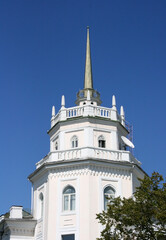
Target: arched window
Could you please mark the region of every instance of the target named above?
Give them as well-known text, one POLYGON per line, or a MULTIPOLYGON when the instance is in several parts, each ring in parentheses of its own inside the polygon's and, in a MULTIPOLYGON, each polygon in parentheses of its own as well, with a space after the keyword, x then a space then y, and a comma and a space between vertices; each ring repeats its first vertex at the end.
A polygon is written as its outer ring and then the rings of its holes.
POLYGON ((106 146, 106 142, 105 139, 103 135, 100 135, 98 138, 98 147, 103 148, 107 147, 106 146))
POLYGON ((44 197, 42 191, 39 195, 39 202, 40 200, 39 207, 39 218, 42 218, 43 216, 44 202, 44 197))
POLYGON ((78 146, 78 140, 77 136, 73 136, 71 140, 71 147, 73 148, 77 148, 78 146))
POLYGON ((104 210, 107 210, 107 206, 110 200, 108 199, 112 197, 113 199, 115 196, 115 191, 112 187, 108 186, 104 189, 104 210))
POLYGON ((63 191, 63 211, 74 211, 75 209, 75 189, 71 186, 67 186, 63 191))

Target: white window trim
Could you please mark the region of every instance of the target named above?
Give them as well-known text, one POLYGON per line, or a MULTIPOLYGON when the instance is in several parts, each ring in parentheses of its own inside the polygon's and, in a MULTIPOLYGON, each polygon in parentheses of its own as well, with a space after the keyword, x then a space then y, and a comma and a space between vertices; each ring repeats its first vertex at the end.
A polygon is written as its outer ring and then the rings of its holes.
POLYGON ((102 135, 101 134, 98 138, 98 146, 100 148, 106 148, 106 140, 104 136, 102 135), (103 141, 105 146, 104 147, 100 146, 99 145, 100 145, 99 142, 99 141, 103 141))
POLYGON ((78 141, 78 137, 79 136, 75 135, 71 137, 71 144, 70 142, 71 146, 71 150, 72 149, 78 148, 79 140, 78 141), (73 145, 74 142, 74 147, 73 145))
MULTIPOLYGON (((45 201, 46 203, 45 198, 45 184, 43 184, 38 188, 37 192, 37 196, 35 202, 36 202, 37 210, 36 214, 37 218, 37 221, 40 222, 44 220, 45 212, 45 201), (39 198, 41 192, 43 195, 43 200, 44 198, 43 205, 43 215, 44 216, 40 217, 41 216, 39 208, 39 206, 40 202, 39 204, 40 199, 39 198)), ((43 229, 44 231, 44 226, 43 229)))
MULTIPOLYGON (((60 240, 61 240, 61 235, 66 234, 75 234, 75 239, 79 240, 80 239, 79 235, 80 229, 80 212, 79 203, 78 205, 80 198, 80 191, 79 187, 80 185, 80 181, 79 177, 70 177, 66 178, 62 178, 58 179, 57 187, 58 195, 61 196, 57 199, 58 213, 57 211, 56 222, 56 227, 57 225, 59 230, 56 232, 56 236, 55 239, 60 240), (62 184, 66 182, 72 181, 74 180, 76 181, 75 184, 68 184, 74 187, 76 192, 76 203, 75 208, 76 210, 72 212, 62 212, 62 195, 63 191, 62 188, 62 184), (77 222, 76 226, 73 227, 73 226, 66 228, 61 228, 59 224, 59 220, 61 216, 69 216, 71 215, 75 215, 76 217, 76 222, 77 222)), ((63 188, 64 190, 64 187, 63 188)))
POLYGON ((106 211, 105 206, 105 197, 111 198, 109 197, 111 197, 115 198, 116 194, 116 190, 115 187, 114 187, 110 184, 108 184, 104 186, 103 191, 103 205, 104 211, 106 211), (109 187, 115 192, 111 194, 105 193, 105 189, 108 187, 109 187))
POLYGON ((70 213, 71 214, 75 212, 76 210, 76 192, 75 187, 69 184, 70 185, 67 185, 63 188, 62 193, 62 212, 65 213, 70 213), (75 195, 75 209, 71 210, 73 209, 70 209, 71 207, 70 203, 71 205, 71 196, 74 195, 75 195), (72 187, 75 191, 74 193, 65 194, 63 193, 65 189, 70 188, 68 187, 72 187), (64 209, 64 205, 65 201, 64 200, 65 196, 68 196, 68 209, 66 210, 64 209))
POLYGON ((103 193, 104 189, 108 186, 111 186, 115 191, 115 198, 119 196, 122 196, 122 179, 118 178, 119 179, 115 178, 110 178, 104 177, 100 177, 99 180, 99 194, 100 192, 99 201, 99 212, 102 212, 104 209, 104 193, 103 195, 104 191, 103 193), (103 186, 102 185, 102 181, 108 181, 110 182, 108 185, 108 183, 103 186), (117 188, 114 188, 116 187, 112 185, 111 182, 116 182, 117 184, 117 188))

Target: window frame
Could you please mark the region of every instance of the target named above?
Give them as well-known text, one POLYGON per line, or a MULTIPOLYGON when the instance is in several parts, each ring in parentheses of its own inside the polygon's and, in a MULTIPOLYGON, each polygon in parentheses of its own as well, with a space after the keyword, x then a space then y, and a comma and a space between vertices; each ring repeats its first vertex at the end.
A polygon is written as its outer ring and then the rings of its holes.
POLYGON ((43 192, 40 192, 39 195, 39 219, 42 219, 44 214, 44 196, 43 192))
POLYGON ((65 240, 64 239, 63 237, 67 236, 68 237, 73 236, 74 238, 74 240, 75 240, 75 234, 71 233, 73 234, 62 234, 61 236, 61 240, 65 240))
POLYGON ((67 212, 65 213, 70 212, 74 212, 76 209, 76 192, 75 188, 71 185, 66 185, 68 186, 64 187, 62 194, 62 210, 64 213, 67 212), (74 192, 69 193, 65 193, 66 189, 67 190, 70 189, 74 190, 74 192), (65 204, 67 201, 67 209, 66 208, 65 204), (67 200, 66 202, 65 198, 67 198, 67 200), (74 203, 74 208, 72 204, 74 203))
POLYGON ((106 141, 104 136, 102 135, 101 134, 98 138, 98 147, 101 148, 106 148, 106 141))
POLYGON ((103 190, 103 201, 104 211, 108 210, 107 209, 107 206, 109 202, 110 202, 112 201, 108 201, 110 200, 106 198, 111 198, 109 197, 115 198, 116 192, 115 188, 114 187, 110 185, 106 185, 103 190), (109 193, 105 192, 108 187, 112 192, 113 193, 109 193))
POLYGON ((58 140, 56 140, 54 144, 55 151, 57 151, 59 147, 58 140))
POLYGON ((72 135, 71 142, 71 148, 73 149, 74 148, 78 148, 78 138, 75 134, 73 137, 72 135))
POLYGON ((57 135, 53 138, 52 143, 52 150, 54 151, 58 151, 59 149, 59 135, 57 135))

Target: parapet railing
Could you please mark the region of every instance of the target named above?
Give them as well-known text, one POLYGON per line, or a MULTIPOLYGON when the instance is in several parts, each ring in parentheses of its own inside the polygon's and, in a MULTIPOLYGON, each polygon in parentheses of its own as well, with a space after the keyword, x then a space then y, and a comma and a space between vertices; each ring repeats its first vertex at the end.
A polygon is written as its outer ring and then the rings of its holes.
POLYGON ((67 108, 66 111, 66 118, 71 118, 76 117, 83 116, 84 112, 84 107, 73 107, 71 108, 67 108))
POLYGON ((83 117, 87 116, 91 116, 95 117, 95 116, 119 121, 125 126, 125 122, 123 118, 119 115, 116 109, 103 107, 99 106, 91 105, 86 105, 84 106, 79 106, 68 108, 61 108, 59 112, 58 112, 56 116, 52 117, 51 122, 51 127, 53 127, 58 121, 65 120, 72 118, 83 116, 83 117))
POLYGON ((122 161, 133 162, 139 165, 140 165, 140 162, 130 153, 132 152, 121 150, 110 150, 101 148, 85 147, 83 148, 78 148, 60 151, 60 150, 55 151, 51 152, 44 158, 36 164, 36 166, 37 168, 41 166, 43 164, 47 162, 51 162, 65 160, 74 160, 78 159, 82 160, 87 159, 98 159, 103 160, 122 161))

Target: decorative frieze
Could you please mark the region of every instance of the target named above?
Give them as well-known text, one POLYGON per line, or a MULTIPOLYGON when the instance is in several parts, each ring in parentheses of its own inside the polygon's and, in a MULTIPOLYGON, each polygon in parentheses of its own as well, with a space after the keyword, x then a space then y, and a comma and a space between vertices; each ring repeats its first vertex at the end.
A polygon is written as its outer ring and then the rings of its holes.
POLYGON ((10 232, 10 234, 14 236, 24 236, 29 237, 34 236, 34 233, 36 224, 36 220, 32 220, 18 219, 20 220, 16 219, 5 219, 5 223, 4 228, 5 232, 11 231, 10 232))
POLYGON ((72 166, 60 167, 55 168, 50 170, 49 172, 50 172, 48 176, 49 179, 56 178, 66 178, 77 177, 83 175, 100 176, 107 177, 120 178, 125 179, 129 179, 130 181, 130 173, 129 169, 120 169, 120 167, 115 167, 103 166, 87 164, 87 165, 72 166))

